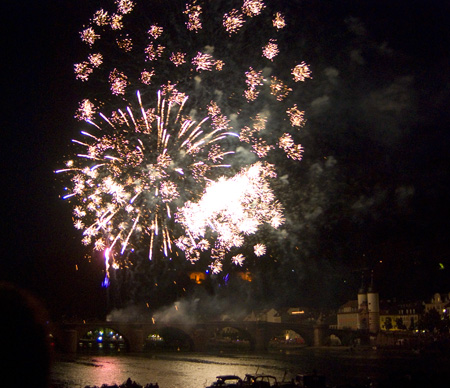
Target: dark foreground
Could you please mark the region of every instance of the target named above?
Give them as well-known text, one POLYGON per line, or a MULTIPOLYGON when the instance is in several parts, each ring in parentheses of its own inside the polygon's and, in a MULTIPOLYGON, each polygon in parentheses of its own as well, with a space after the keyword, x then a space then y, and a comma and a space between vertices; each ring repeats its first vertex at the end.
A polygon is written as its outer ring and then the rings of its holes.
MULTIPOLYGON (((250 388, 378 388, 419 388, 432 387, 436 388, 448 386, 450 376, 446 374, 430 376, 406 375, 390 376, 385 379, 379 380, 368 378, 366 383, 359 384, 351 383, 335 385, 327 385, 324 379, 316 380, 312 379, 308 382, 303 383, 280 383, 271 386, 255 385, 250 388)), ((92 386, 88 385, 83 388, 159 388, 158 383, 150 383, 142 385, 128 378, 126 381, 119 385, 115 384, 111 385, 104 384, 100 386, 92 386)), ((223 386, 217 385, 216 388, 241 388, 237 386, 223 386)), ((62 385, 52 385, 52 388, 66 388, 62 385)), ((169 388, 171 387, 162 387, 169 388)))

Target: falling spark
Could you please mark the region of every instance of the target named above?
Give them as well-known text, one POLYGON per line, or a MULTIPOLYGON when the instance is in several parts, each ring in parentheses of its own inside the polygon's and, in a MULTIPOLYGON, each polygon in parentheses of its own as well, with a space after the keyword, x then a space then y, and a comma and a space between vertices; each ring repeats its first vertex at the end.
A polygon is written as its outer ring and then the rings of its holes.
POLYGON ((146 59, 148 61, 153 61, 161 57, 165 47, 161 45, 156 45, 156 46, 152 43, 150 43, 145 49, 145 53, 147 54, 146 59))
POLYGON ((261 86, 263 83, 262 69, 260 72, 254 70, 251 66, 249 70, 245 73, 246 77, 246 83, 248 87, 249 88, 244 91, 244 96, 246 97, 247 101, 253 101, 258 97, 259 93, 257 89, 257 87, 261 86))
POLYGON ((151 84, 151 80, 154 75, 155 75, 155 71, 153 70, 149 71, 145 70, 141 73, 141 77, 140 79, 142 83, 146 85, 150 85, 151 84))
POLYGON ((125 52, 129 52, 131 51, 133 47, 133 43, 131 39, 128 37, 121 37, 116 40, 116 43, 119 48, 125 52))
POLYGON ((245 258, 242 254, 238 254, 238 255, 232 257, 232 260, 233 264, 237 265, 242 266, 245 260, 245 258))
POLYGON ((100 53, 96 53, 94 54, 90 54, 88 57, 89 62, 96 68, 98 68, 103 62, 103 57, 100 53))
POLYGON ((90 63, 88 62, 83 62, 74 65, 74 70, 76 75, 76 79, 80 80, 84 82, 88 80, 90 75, 93 71, 92 67, 90 67, 90 63))

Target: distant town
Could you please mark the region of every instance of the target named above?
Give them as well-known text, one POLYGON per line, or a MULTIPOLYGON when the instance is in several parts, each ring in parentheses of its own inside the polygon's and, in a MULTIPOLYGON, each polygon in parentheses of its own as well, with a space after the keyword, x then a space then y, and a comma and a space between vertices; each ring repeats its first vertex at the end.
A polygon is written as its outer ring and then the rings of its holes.
MULTIPOLYGON (((324 325, 341 333, 347 333, 346 337, 333 334, 327 340, 327 345, 347 345, 351 346, 360 344, 362 336, 355 333, 367 333, 367 344, 385 346, 393 345, 398 346, 417 345, 421 340, 428 343, 431 338, 434 342, 439 338, 448 338, 450 331, 450 293, 436 293, 430 297, 428 301, 420 301, 398 302, 394 299, 380 300, 379 293, 374 285, 373 277, 367 287, 363 280, 360 288, 355 294, 355 299, 349 300, 334 311, 319 311, 309 308, 298 307, 285 309, 281 311, 270 309, 257 313, 253 313, 244 319, 251 321, 255 320, 269 322, 291 322, 301 320, 307 320, 324 325)), ((287 333, 286 338, 292 341, 301 342, 297 333, 287 333)))

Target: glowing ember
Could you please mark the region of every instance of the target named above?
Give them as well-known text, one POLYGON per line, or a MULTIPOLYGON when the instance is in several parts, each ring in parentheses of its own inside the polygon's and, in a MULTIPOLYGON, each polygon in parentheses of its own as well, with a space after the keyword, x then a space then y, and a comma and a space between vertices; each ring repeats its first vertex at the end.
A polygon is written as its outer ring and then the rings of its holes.
POLYGON ((274 17, 273 22, 273 26, 278 29, 281 29, 285 27, 286 25, 284 17, 281 13, 277 12, 274 17))
POLYGON ((290 118, 291 124, 292 126, 296 126, 300 127, 304 126, 305 122, 304 115, 305 111, 300 111, 297 107, 297 105, 292 106, 294 107, 288 109, 287 112, 290 118))
POLYGON ((200 52, 198 52, 196 58, 195 56, 192 60, 192 64, 196 67, 196 71, 205 70, 207 71, 211 71, 212 67, 214 66, 215 62, 211 55, 209 54, 204 54, 200 52))
POLYGON ((127 80, 127 76, 123 73, 119 71, 115 69, 110 73, 109 80, 111 91, 112 93, 116 95, 123 95, 125 92, 125 87, 126 89, 128 83, 127 80))
POLYGON ((179 66, 185 63, 186 63, 185 57, 186 55, 186 53, 178 52, 176 53, 172 53, 170 60, 174 65, 178 67, 179 66))
POLYGON ((96 112, 96 109, 94 104, 87 99, 85 99, 79 103, 79 107, 76 113, 75 118, 86 121, 87 120, 91 120, 96 112))
POLYGON ((258 244, 254 246, 254 252, 256 256, 263 256, 266 252, 266 246, 263 244, 258 244))
POLYGON ((223 26, 224 26, 226 30, 230 35, 237 32, 243 25, 245 21, 243 16, 238 10, 234 9, 228 13, 225 14, 223 20, 223 26))
POLYGON ((161 36, 163 32, 163 28, 157 25, 152 25, 149 31, 148 32, 149 35, 155 39, 156 39, 160 36, 161 36))
POLYGON ((259 15, 261 12, 265 7, 264 3, 262 1, 258 0, 245 0, 243 6, 242 5, 242 10, 246 15, 251 17, 259 15))
POLYGON ((275 39, 271 39, 267 45, 263 47, 263 56, 272 61, 278 55, 279 51, 278 46, 275 39))
POLYGON ((278 101, 283 101, 292 90, 291 88, 290 88, 280 80, 276 77, 272 77, 271 84, 270 89, 271 87, 271 94, 275 96, 278 101))
POLYGON ((197 1, 195 0, 192 4, 187 4, 184 13, 188 16, 188 20, 186 23, 188 30, 196 32, 202 28, 200 17, 202 13, 202 9, 201 6, 197 5, 197 1))
POLYGON ((301 63, 295 66, 291 73, 294 77, 294 79, 297 83, 299 81, 303 81, 307 78, 312 78, 311 76, 311 72, 308 66, 305 62, 301 62, 301 63))

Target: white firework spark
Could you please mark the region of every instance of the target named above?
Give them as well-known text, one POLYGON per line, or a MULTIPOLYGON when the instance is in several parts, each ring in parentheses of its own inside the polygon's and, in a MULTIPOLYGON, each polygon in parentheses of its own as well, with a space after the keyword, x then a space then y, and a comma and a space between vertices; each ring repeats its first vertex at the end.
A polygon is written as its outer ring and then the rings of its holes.
MULTIPOLYGON (((245 236, 256 234, 261 225, 268 224, 275 228, 279 227, 284 221, 283 208, 277 200, 269 184, 269 178, 273 176, 273 166, 257 162, 231 178, 222 177, 215 182, 210 182, 207 186, 201 199, 197 202, 188 202, 177 212, 177 221, 182 224, 187 233, 186 237, 180 239, 177 243, 180 248, 188 252, 192 261, 198 260, 201 250, 197 245, 205 236, 213 234, 216 238, 214 247, 216 251, 215 263, 222 262, 228 251, 242 246, 245 236)), ((234 261, 242 264, 244 257, 237 255, 234 261)))

